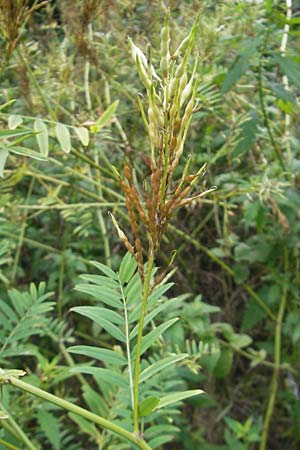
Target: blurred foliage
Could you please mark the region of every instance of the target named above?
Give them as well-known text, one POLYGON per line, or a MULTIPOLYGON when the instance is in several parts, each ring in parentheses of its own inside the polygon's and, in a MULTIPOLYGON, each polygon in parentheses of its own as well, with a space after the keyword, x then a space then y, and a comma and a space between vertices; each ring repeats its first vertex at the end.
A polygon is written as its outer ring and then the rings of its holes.
MULTIPOLYGON (((194 55, 199 57, 197 102, 186 146, 191 155, 191 169, 195 171, 207 161, 207 175, 202 179, 207 188, 215 185, 218 189, 204 200, 199 199, 180 209, 168 230, 156 265, 165 267, 176 248, 171 296, 179 299, 160 320, 181 317, 148 356, 154 361, 171 351, 189 353, 190 361, 170 374, 169 384, 204 389, 207 395, 191 399, 181 414, 171 410, 165 424, 171 428, 160 435, 174 438, 172 448, 214 450, 263 450, 263 429, 268 428, 268 450, 297 450, 300 442, 299 373, 300 310, 299 296, 300 251, 300 199, 299 192, 300 144, 299 119, 300 69, 299 46, 300 2, 293 0, 290 19, 285 1, 170 1, 172 37, 175 49, 190 28, 197 13, 201 11, 200 28, 194 55), (283 46, 284 31, 288 28, 288 42, 283 46)), ((55 293, 38 323, 41 327, 22 337, 22 342, 4 339, 5 369, 17 365, 30 373, 31 382, 66 398, 91 405, 97 393, 97 379, 87 386, 83 380, 69 373, 68 366, 76 364, 66 351, 66 346, 91 342, 114 346, 106 331, 68 314, 69 309, 91 300, 73 289, 82 272, 92 271, 89 260, 98 260, 116 270, 124 252, 106 212, 114 212, 124 229, 129 229, 128 219, 116 174, 126 160, 141 177, 149 170, 149 144, 136 97, 144 94, 132 62, 128 35, 146 52, 148 43, 153 43, 152 57, 154 65, 158 64, 159 35, 167 9, 161 0, 73 0, 16 3, 24 8, 13 25, 7 18, 9 2, 0 1, 1 34, 0 167, 4 171, 0 180, 0 312, 10 334, 22 314, 13 303, 14 298, 35 303, 40 288, 28 287, 30 283, 47 282, 47 291, 55 293), (6 322, 14 306, 16 319, 6 322)), ((4 388, 1 410, 11 408, 12 416, 25 432, 34 435, 35 448, 63 449, 102 448, 103 436, 97 429, 28 397, 18 395, 4 388), (78 427, 86 434, 75 438, 78 427)), ((0 439, 20 447, 20 436, 13 433, 13 423, 6 423, 0 431, 0 439)), ((97 407, 102 414, 116 401, 108 387, 97 407)), ((108 439, 105 444, 110 450, 128 448, 108 439)), ((156 441, 156 448, 171 448, 166 441, 156 441)))

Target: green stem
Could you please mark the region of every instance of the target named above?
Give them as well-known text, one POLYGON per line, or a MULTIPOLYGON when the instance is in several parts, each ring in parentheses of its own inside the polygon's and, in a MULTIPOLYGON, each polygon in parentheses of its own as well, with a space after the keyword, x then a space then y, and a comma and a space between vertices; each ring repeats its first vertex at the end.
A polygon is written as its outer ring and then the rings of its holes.
MULTIPOLYGON (((8 413, 9 415, 7 419, 4 420, 8 422, 8 423, 12 430, 11 433, 18 439, 30 450, 37 450, 36 448, 28 438, 21 428, 20 427, 15 421, 12 416, 8 413)), ((0 404, 1 409, 5 410, 5 407, 4 409, 1 403, 0 404)), ((6 422, 5 422, 1 424, 5 427, 6 422)))
MULTIPOLYGON (((255 360, 256 359, 255 355, 251 354, 251 353, 241 349, 234 345, 221 339, 219 339, 220 344, 225 347, 230 348, 235 352, 246 358, 251 361, 255 360)), ((287 371, 295 375, 297 375, 298 371, 294 369, 288 364, 284 363, 279 366, 280 371, 287 371)), ((261 360, 258 364, 273 369, 276 367, 274 363, 265 360, 261 360)))
MULTIPOLYGON (((269 398, 267 408, 265 415, 264 420, 262 435, 259 450, 266 450, 266 448, 268 437, 271 419, 273 414, 276 398, 278 387, 278 382, 280 369, 281 353, 281 336, 282 324, 284 316, 287 301, 288 285, 286 282, 284 283, 282 295, 277 318, 276 323, 275 331, 274 354, 274 368, 271 382, 269 398)), ((288 253, 286 247, 284 250, 284 270, 287 274, 289 264, 288 257, 288 253)))
POLYGON ((5 448, 15 450, 20 450, 19 448, 9 443, 8 442, 1 439, 0 440, 0 444, 5 446, 5 448))
POLYGON ((154 255, 152 250, 148 262, 146 275, 143 287, 143 295, 141 308, 141 312, 139 320, 138 333, 136 347, 136 355, 134 371, 134 381, 133 379, 134 387, 134 406, 133 411, 134 431, 138 437, 139 434, 139 418, 138 414, 139 394, 139 379, 140 367, 141 349, 143 333, 144 319, 146 311, 147 302, 149 295, 150 289, 151 275, 154 263, 154 255))
MULTIPOLYGON (((22 390, 42 399, 50 402, 58 406, 76 414, 114 433, 138 446, 141 450, 152 450, 150 446, 145 441, 134 434, 111 422, 85 409, 45 391, 20 380, 12 376, 8 376, 4 381, 22 390)), ((32 450, 37 450, 33 447, 31 447, 32 450)))
POLYGON ((126 344, 126 349, 128 365, 129 385, 130 389, 130 393, 132 409, 134 409, 134 398, 133 385, 132 368, 130 350, 130 349, 129 326, 127 308, 125 295, 122 284, 119 280, 119 285, 122 296, 122 298, 124 309, 125 328, 126 344))

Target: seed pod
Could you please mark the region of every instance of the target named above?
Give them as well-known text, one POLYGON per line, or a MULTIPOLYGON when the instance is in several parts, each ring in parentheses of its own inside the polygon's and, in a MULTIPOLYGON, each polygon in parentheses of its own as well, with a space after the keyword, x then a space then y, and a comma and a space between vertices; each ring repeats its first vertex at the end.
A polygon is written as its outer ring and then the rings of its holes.
POLYGON ((180 98, 186 86, 188 78, 186 70, 180 79, 179 84, 179 88, 178 93, 179 91, 179 96, 180 98))
POLYGON ((160 68, 163 76, 165 79, 168 75, 169 63, 170 58, 169 49, 169 40, 170 42, 169 33, 169 24, 168 26, 169 19, 169 15, 168 13, 165 20, 165 24, 161 31, 161 55, 160 68))
POLYGON ((119 226, 115 218, 112 213, 109 212, 109 214, 116 229, 118 234, 119 239, 123 242, 130 254, 134 256, 134 249, 133 247, 130 243, 127 237, 123 231, 119 226))
POLYGON ((131 172, 129 166, 126 164, 125 164, 123 169, 124 175, 129 182, 131 182, 131 172))
POLYGON ((140 78, 146 88, 146 89, 150 89, 152 83, 145 66, 141 63, 141 59, 140 61, 138 54, 136 58, 136 63, 138 70, 140 78))
POLYGON ((182 119, 182 127, 185 128, 191 116, 193 110, 194 104, 194 98, 192 98, 187 105, 182 119))
POLYGON ((191 31, 190 32, 183 40, 180 44, 177 49, 173 55, 173 58, 177 58, 180 54, 190 49, 190 52, 193 45, 196 33, 198 29, 200 14, 200 12, 197 16, 191 31))
POLYGON ((146 68, 148 68, 148 64, 147 59, 145 55, 140 48, 136 46, 130 37, 128 37, 129 42, 131 47, 133 61, 136 62, 137 58, 139 59, 142 65, 146 68))
POLYGON ((175 77, 180 80, 183 75, 187 64, 187 60, 185 57, 178 66, 175 72, 175 77))
POLYGON ((178 85, 178 79, 176 78, 172 78, 169 83, 169 98, 172 99, 176 94, 177 89, 178 85))

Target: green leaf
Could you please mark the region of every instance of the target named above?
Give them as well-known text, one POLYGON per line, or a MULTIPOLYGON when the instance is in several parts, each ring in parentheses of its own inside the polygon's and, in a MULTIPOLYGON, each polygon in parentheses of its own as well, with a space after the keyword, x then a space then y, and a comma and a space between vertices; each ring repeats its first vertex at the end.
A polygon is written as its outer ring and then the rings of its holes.
MULTIPOLYGON (((171 299, 164 302, 148 314, 146 316, 144 320, 144 328, 148 324, 160 313, 166 309, 170 309, 178 303, 178 299, 176 297, 175 299, 171 299)), ((140 312, 141 308, 139 304, 130 314, 129 321, 131 323, 137 320, 140 314, 140 312)), ((130 339, 133 339, 138 333, 138 323, 132 330, 130 333, 130 339)))
POLYGON ((68 416, 79 426, 81 431, 93 437, 96 441, 100 443, 102 438, 101 439, 101 435, 94 424, 87 420, 73 413, 69 413, 68 416))
POLYGON ((122 316, 116 312, 105 308, 93 306, 81 306, 79 307, 75 307, 71 308, 71 311, 75 311, 80 314, 92 318, 92 317, 98 319, 96 320, 101 320, 101 318, 103 318, 116 324, 122 325, 124 322, 124 320, 122 316))
POLYGON ((118 283, 114 280, 105 276, 99 275, 88 274, 84 274, 79 277, 94 284, 110 289, 119 289, 119 283, 118 283))
POLYGON ((10 115, 8 119, 8 125, 9 129, 13 130, 17 128, 23 122, 23 118, 21 116, 17 115, 10 115))
POLYGON ((79 426, 81 431, 91 436, 100 444, 102 439, 101 433, 98 431, 96 426, 88 420, 87 420, 80 416, 73 413, 68 413, 68 416, 79 426))
POLYGON ((88 146, 89 142, 89 132, 87 128, 83 127, 74 127, 74 129, 77 135, 81 142, 84 146, 88 146))
POLYGON ((140 303, 139 299, 140 301, 142 294, 142 282, 138 272, 131 278, 131 279, 127 285, 126 286, 124 291, 126 300, 126 305, 128 306, 132 304, 133 303, 140 303))
POLYGON ((157 410, 169 405, 172 404, 179 402, 187 398, 202 394, 205 392, 199 389, 195 389, 197 390, 190 390, 169 394, 161 398, 158 405, 154 409, 157 410))
POLYGON ((78 313, 83 316, 87 317, 105 329, 112 336, 118 340, 122 342, 126 342, 126 338, 124 333, 115 325, 110 321, 112 320, 117 324, 123 323, 123 318, 118 314, 112 311, 103 308, 95 307, 82 306, 80 307, 74 307, 70 310, 78 313))
POLYGON ((7 158, 9 153, 7 149, 6 148, 2 148, 1 150, 0 148, 0 176, 3 177, 4 175, 4 170, 7 158))
POLYGON ((158 448, 162 448, 161 446, 173 440, 174 439, 174 435, 167 434, 163 434, 163 435, 158 436, 150 440, 148 443, 150 447, 150 448, 154 450, 158 448))
POLYGON ((287 77, 292 84, 294 84, 300 91, 300 79, 299 75, 300 69, 300 64, 288 57, 284 57, 280 55, 276 54, 273 58, 275 61, 280 67, 282 71, 287 77))
POLYGON ((222 350, 220 356, 214 369, 214 375, 218 378, 225 378, 229 373, 231 369, 233 360, 233 350, 229 348, 222 348, 222 350))
POLYGON ((37 419, 39 423, 41 429, 44 433, 47 438, 50 442, 55 450, 60 450, 61 448, 60 444, 61 440, 61 434, 58 419, 56 419, 54 415, 47 411, 43 408, 38 411, 37 415, 37 419))
POLYGON ((70 153, 71 149, 71 141, 69 129, 65 125, 61 123, 57 123, 55 129, 56 135, 59 142, 63 151, 66 153, 70 153))
POLYGON ((139 381, 140 383, 145 381, 149 378, 173 364, 187 358, 190 355, 186 354, 178 354, 180 355, 176 355, 168 357, 167 357, 154 363, 148 367, 140 374, 139 381))
POLYGON ((238 55, 235 60, 233 64, 227 73, 222 86, 221 91, 221 92, 225 93, 229 91, 234 84, 241 78, 241 76, 245 74, 250 64, 249 57, 248 53, 243 55, 238 55))
POLYGON ((239 157, 243 155, 249 151, 255 141, 256 136, 258 128, 258 124, 259 122, 258 117, 255 111, 252 111, 248 120, 243 123, 240 127, 240 134, 241 138, 233 150, 232 157, 239 157))
POLYGON ((231 337, 230 342, 231 344, 238 348, 242 348, 247 346, 251 344, 252 343, 252 339, 249 335, 245 334, 235 334, 231 337))
POLYGON ((112 270, 112 269, 105 265, 99 262, 95 261, 90 261, 92 265, 93 264, 96 267, 108 277, 117 280, 119 280, 118 274, 112 270))
POLYGON ((268 87, 271 89, 278 99, 280 99, 287 103, 289 103, 294 106, 296 106, 296 100, 292 93, 290 91, 286 90, 284 86, 280 84, 274 83, 268 83, 268 87))
POLYGON ((149 415, 159 403, 160 399, 156 396, 150 396, 139 403, 138 408, 140 417, 144 417, 149 415))
POLYGON ((246 307, 243 317, 242 321, 242 325, 241 327, 242 331, 246 331, 252 328, 253 327, 264 318, 268 315, 267 314, 263 308, 259 305, 257 303, 254 299, 250 299, 247 304, 246 307))
POLYGON ((22 129, 20 130, 0 130, 0 139, 2 138, 4 139, 13 137, 17 137, 25 135, 31 136, 34 132, 32 129, 22 129))
POLYGON ((34 130, 38 132, 37 136, 36 134, 36 138, 40 151, 40 152, 43 156, 47 157, 49 152, 48 131, 48 130, 44 122, 39 118, 37 118, 34 122, 34 130))
POLYGON ((120 265, 119 273, 119 277, 122 284, 127 283, 128 283, 134 274, 137 268, 137 264, 134 258, 127 252, 125 256, 123 258, 120 265))
POLYGON ((40 154, 30 149, 24 147, 18 146, 10 146, 9 148, 9 152, 23 156, 29 157, 40 161, 47 161, 47 158, 40 154))
POLYGON ((123 376, 115 371, 108 369, 94 367, 86 366, 77 366, 69 370, 73 373, 80 373, 91 374, 108 383, 115 384, 120 387, 122 387, 126 389, 129 387, 128 382, 123 376))
MULTIPOLYGON (((153 342, 154 342, 170 327, 176 322, 180 319, 178 318, 174 318, 160 325, 142 338, 141 353, 142 354, 151 346, 153 342)), ((135 346, 132 352, 132 357, 134 358, 136 354, 136 346, 135 346)))
POLYGON ((116 110, 118 106, 119 101, 118 100, 114 102, 102 113, 102 114, 95 123, 92 127, 92 131, 94 132, 98 132, 104 127, 109 124, 110 121, 112 120, 116 110))
POLYGON ((83 396, 87 405, 88 405, 90 410, 96 414, 106 417, 108 417, 110 412, 109 407, 104 398, 97 392, 88 385, 87 384, 83 386, 83 396))
POLYGON ((117 308, 124 308, 120 300, 121 296, 120 292, 100 286, 87 284, 77 284, 74 289, 80 292, 91 295, 98 300, 110 306, 117 308))
POLYGON ((125 357, 121 354, 117 352, 112 350, 82 345, 68 347, 68 351, 72 353, 84 355, 88 357, 100 360, 107 364, 120 365, 126 365, 127 361, 125 357))

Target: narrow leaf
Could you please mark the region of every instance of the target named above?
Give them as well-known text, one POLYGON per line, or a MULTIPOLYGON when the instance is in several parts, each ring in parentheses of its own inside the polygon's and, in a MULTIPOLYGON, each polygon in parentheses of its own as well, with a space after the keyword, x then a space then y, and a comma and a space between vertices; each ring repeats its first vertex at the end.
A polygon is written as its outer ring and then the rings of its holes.
POLYGON ((7 149, 6 148, 2 148, 1 150, 0 148, 0 177, 3 177, 4 175, 4 169, 7 158, 9 153, 7 149))
MULTIPOLYGON (((108 310, 104 310, 104 308, 90 307, 86 307, 77 307, 71 308, 71 310, 80 314, 90 319, 101 326, 112 336, 118 340, 122 342, 126 342, 126 338, 124 333, 117 326, 110 322, 111 317, 113 312, 108 310), (106 311, 106 314, 103 312, 106 311)), ((118 313, 113 313, 116 314, 118 313)))
POLYGON ((117 291, 107 288, 101 286, 86 284, 79 284, 75 286, 75 290, 84 293, 88 294, 92 296, 98 300, 110 306, 117 308, 122 308, 123 306, 120 300, 121 294, 117 291))
POLYGON ((165 358, 154 363, 148 367, 140 374, 139 381, 140 383, 145 381, 149 378, 173 364, 187 358, 190 355, 186 354, 179 354, 181 355, 176 355, 165 358))
POLYGON ((38 412, 37 417, 41 430, 43 431, 55 450, 60 450, 61 448, 60 444, 61 438, 61 434, 58 419, 54 415, 42 408, 38 412))
POLYGON ((112 350, 82 345, 70 347, 69 346, 68 351, 72 353, 79 354, 102 361, 107 364, 122 365, 126 365, 127 361, 125 357, 121 354, 117 352, 112 350))
POLYGON ((99 285, 109 289, 119 289, 119 285, 116 281, 112 279, 102 275, 84 274, 79 277, 91 283, 99 285))
POLYGON ((169 405, 172 404, 179 402, 187 398, 194 396, 199 395, 204 393, 204 391, 203 391, 199 389, 195 390, 189 390, 175 393, 167 395, 161 398, 158 405, 154 409, 157 410, 169 405))
POLYGON ((98 119, 93 126, 93 129, 96 131, 94 132, 98 132, 112 120, 116 110, 118 106, 119 101, 117 100, 108 107, 102 114, 98 119))
POLYGON ((27 148, 19 146, 10 146, 9 148, 9 152, 20 155, 28 157, 41 161, 47 161, 47 158, 39 153, 27 148))
POLYGON ((115 272, 107 266, 99 262, 95 261, 91 261, 91 265, 92 264, 96 267, 108 277, 113 279, 117 280, 119 279, 117 273, 115 272))
MULTIPOLYGON (((156 328, 143 337, 142 342, 141 350, 141 354, 143 354, 152 344, 154 342, 170 327, 176 322, 180 319, 174 318, 160 325, 156 328)), ((136 346, 135 346, 132 352, 132 357, 134 358, 136 354, 136 346)))
POLYGON ((71 149, 71 141, 70 134, 68 129, 65 125, 61 123, 57 123, 56 127, 55 128, 57 138, 61 146, 62 150, 66 153, 70 153, 71 149))
POLYGON ((148 416, 155 408, 159 404, 160 400, 157 396, 150 396, 142 401, 138 406, 139 412, 139 416, 142 417, 148 416))
POLYGON ((34 131, 31 129, 22 129, 20 130, 0 130, 0 139, 2 138, 4 139, 12 137, 17 137, 25 135, 29 135, 28 136, 32 135, 34 131))
POLYGON ((106 382, 111 383, 123 388, 128 389, 128 383, 126 379, 120 374, 116 372, 109 369, 100 368, 85 366, 78 366, 71 369, 69 370, 73 373, 81 373, 90 374, 99 377, 99 379, 103 379, 106 382))
POLYGON ((134 274, 137 268, 137 264, 134 258, 127 252, 122 261, 120 265, 119 276, 120 280, 122 284, 127 283, 128 283, 134 274))
POLYGON ((37 136, 36 134, 36 138, 40 151, 40 152, 43 156, 47 157, 49 152, 48 131, 48 130, 44 122, 39 118, 37 118, 34 122, 34 130, 38 132, 37 136))

